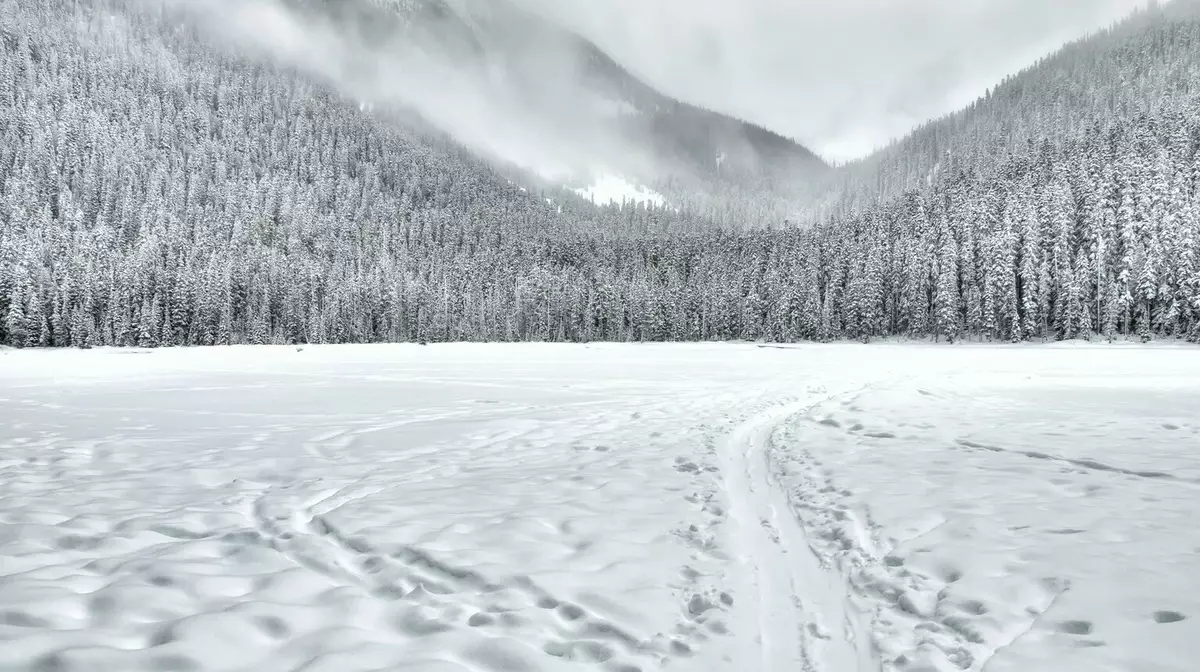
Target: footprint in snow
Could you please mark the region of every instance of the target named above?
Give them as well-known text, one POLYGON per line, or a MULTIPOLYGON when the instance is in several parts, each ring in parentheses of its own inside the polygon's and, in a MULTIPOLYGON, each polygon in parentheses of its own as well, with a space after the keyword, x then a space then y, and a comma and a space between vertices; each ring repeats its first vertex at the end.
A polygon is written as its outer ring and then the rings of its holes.
POLYGON ((1179 612, 1166 610, 1155 611, 1153 615, 1154 621, 1159 624, 1166 624, 1179 622, 1185 620, 1186 616, 1179 612))
POLYGON ((1080 620, 1068 620, 1059 622, 1055 628, 1060 632, 1073 635, 1087 635, 1092 633, 1093 625, 1090 621, 1080 620))

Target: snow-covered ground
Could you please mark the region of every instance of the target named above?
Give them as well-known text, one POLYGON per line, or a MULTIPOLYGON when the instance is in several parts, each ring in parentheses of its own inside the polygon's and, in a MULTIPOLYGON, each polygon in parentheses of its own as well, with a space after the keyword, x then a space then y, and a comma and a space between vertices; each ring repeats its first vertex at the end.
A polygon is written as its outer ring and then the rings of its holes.
POLYGON ((623 178, 615 175, 604 174, 595 178, 592 184, 586 188, 579 188, 574 190, 577 194, 590 201, 599 205, 621 204, 636 204, 643 203, 662 207, 665 201, 662 195, 644 186, 635 186, 623 178))
POLYGON ((228 348, 163 351, 0 351, 0 670, 391 671, 756 671, 970 670, 1005 671, 1119 670, 1191 672, 1200 653, 1200 350, 1167 346, 949 347, 880 344, 782 347, 746 345, 472 345, 228 348))

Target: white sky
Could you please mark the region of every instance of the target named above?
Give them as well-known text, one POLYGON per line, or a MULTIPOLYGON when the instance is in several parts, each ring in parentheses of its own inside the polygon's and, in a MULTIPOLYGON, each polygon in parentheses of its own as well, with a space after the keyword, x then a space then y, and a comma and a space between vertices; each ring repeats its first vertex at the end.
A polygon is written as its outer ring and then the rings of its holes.
POLYGON ((751 120, 800 140, 827 159, 838 162, 860 157, 926 120, 960 108, 1012 73, 1068 41, 1110 24, 1147 0, 524 0, 585 35, 652 84, 672 95, 751 120))

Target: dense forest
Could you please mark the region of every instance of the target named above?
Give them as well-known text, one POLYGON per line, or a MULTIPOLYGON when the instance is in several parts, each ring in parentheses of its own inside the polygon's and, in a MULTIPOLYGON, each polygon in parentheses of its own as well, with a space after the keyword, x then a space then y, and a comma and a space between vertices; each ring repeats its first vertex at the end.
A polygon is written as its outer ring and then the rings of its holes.
POLYGON ((16 346, 156 346, 249 343, 492 340, 819 340, 900 336, 1011 341, 1089 337, 1200 338, 1200 90, 1200 10, 1189 0, 1144 12, 1011 78, 969 109, 933 123, 860 165, 846 167, 823 215, 810 221, 728 223, 737 210, 593 205, 564 190, 523 189, 518 173, 473 155, 452 140, 349 101, 295 71, 213 48, 170 14, 121 0, 0 0, 0 343, 16 346))

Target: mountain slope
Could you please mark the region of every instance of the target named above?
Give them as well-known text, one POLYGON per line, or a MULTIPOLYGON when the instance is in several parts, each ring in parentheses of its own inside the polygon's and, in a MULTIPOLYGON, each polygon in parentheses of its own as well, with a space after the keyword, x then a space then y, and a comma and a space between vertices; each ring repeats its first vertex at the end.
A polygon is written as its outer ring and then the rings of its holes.
MULTIPOLYGON (((1030 104, 1008 124, 978 126, 979 143, 958 135, 953 158, 934 171, 919 149, 911 154, 912 190, 883 183, 869 206, 845 206, 811 227, 747 231, 773 214, 769 201, 723 184, 710 193, 710 210, 667 207, 596 207, 562 189, 539 193, 520 184, 520 175, 453 138, 376 109, 359 95, 401 73, 360 72, 378 65, 379 50, 330 49, 328 43, 297 41, 293 53, 336 57, 351 82, 333 82, 319 63, 282 62, 262 50, 217 48, 210 33, 155 5, 132 0, 5 0, 0 6, 0 342, 10 345, 183 345, 304 341, 838 339, 889 336, 1018 340, 1088 337, 1200 337, 1200 101, 1172 73, 1186 72, 1200 42, 1200 14, 1154 13, 1122 28, 1127 59, 1068 71, 1057 87, 1123 95, 1120 90, 1166 93, 1141 112, 1097 98, 1083 125, 1065 128, 1025 122, 1052 111, 1030 104)), ((1049 72, 1034 68, 1003 87, 1018 93, 1049 72)), ((467 57, 491 47, 464 41, 467 57)))
MULTIPOLYGON (((618 167, 640 173, 634 177, 647 182, 672 177, 697 177, 703 180, 724 180, 755 189, 791 187, 820 179, 829 169, 817 156, 796 143, 758 126, 672 99, 637 78, 592 43, 506 0, 295 0, 302 7, 334 17, 349 34, 364 35, 379 48, 391 43, 397 33, 419 44, 422 51, 460 70, 486 74, 485 80, 521 97, 527 114, 540 123, 560 127, 570 134, 604 133, 615 129, 623 152, 633 155, 649 149, 642 164, 618 167)), ((602 161, 618 163, 625 157, 602 157, 602 161)))
POLYGON ((1136 12, 1110 28, 1071 43, 1023 71, 1010 76, 967 108, 925 123, 911 133, 866 158, 838 168, 833 179, 837 185, 825 195, 825 204, 845 208, 876 202, 928 184, 940 174, 960 170, 988 169, 1016 155, 1030 152, 1037 143, 1062 141, 1087 130, 1103 133, 1116 121, 1157 113, 1200 93, 1196 83, 1200 70, 1200 41, 1192 31, 1200 12, 1198 0, 1176 0, 1136 12))

